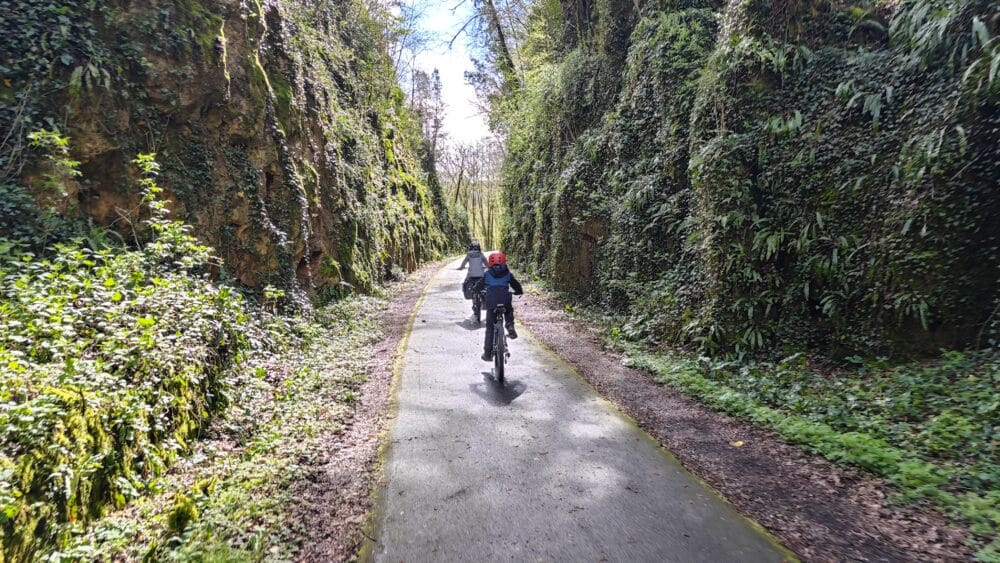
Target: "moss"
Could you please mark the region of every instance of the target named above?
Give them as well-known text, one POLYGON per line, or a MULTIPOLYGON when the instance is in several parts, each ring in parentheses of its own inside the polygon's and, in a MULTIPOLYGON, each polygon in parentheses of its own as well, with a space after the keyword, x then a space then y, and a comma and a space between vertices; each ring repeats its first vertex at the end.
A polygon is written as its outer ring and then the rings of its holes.
POLYGON ((323 262, 321 266, 321 270, 322 274, 335 280, 334 283, 339 283, 342 279, 342 272, 340 263, 331 257, 327 257, 323 262))
POLYGON ((175 25, 189 37, 186 41, 191 44, 187 53, 205 58, 215 51, 217 45, 218 31, 223 26, 223 17, 213 10, 207 9, 203 0, 180 0, 177 4, 177 9, 173 16, 178 20, 175 25))
MULTIPOLYGON (((530 265, 561 289, 626 317, 630 336, 740 356, 808 349, 832 355, 934 353, 942 346, 970 346, 990 309, 972 307, 974 294, 996 302, 998 255, 990 251, 1000 238, 992 217, 998 205, 986 195, 998 173, 979 164, 992 150, 986 132, 996 118, 939 58, 937 67, 907 67, 908 47, 889 45, 843 24, 840 12, 792 7, 778 15, 769 3, 728 3, 722 18, 730 26, 718 30, 711 3, 679 2, 661 10, 646 7, 628 27, 627 49, 607 34, 633 16, 633 6, 604 6, 579 46, 526 70, 527 81, 512 115, 505 116, 511 128, 504 182, 510 215, 506 242, 521 263, 530 265), (857 42, 865 42, 866 56, 856 56, 857 42), (935 225, 916 234, 915 224, 935 225), (947 130, 977 133, 950 136, 947 130)), ((967 17, 986 9, 984 2, 970 0, 954 7, 967 17)), ((859 3, 857 17, 867 16, 870 6, 859 3)), ((946 42, 966 40, 958 28, 946 42)))
POLYGON ((232 78, 229 70, 228 57, 228 41, 226 37, 225 30, 226 21, 220 18, 220 22, 219 26, 218 35, 215 39, 215 46, 219 47, 221 51, 219 57, 223 68, 223 72, 226 83, 226 88, 227 102, 231 95, 231 90, 232 78))
POLYGON ((199 517, 199 512, 197 507, 192 499, 186 495, 181 494, 177 496, 173 509, 167 516, 167 525, 169 530, 175 534, 181 534, 193 523, 197 521, 199 517))
POLYGON ((269 84, 273 91, 278 117, 285 131, 292 129, 293 97, 291 84, 282 74, 276 74, 269 77, 269 84))

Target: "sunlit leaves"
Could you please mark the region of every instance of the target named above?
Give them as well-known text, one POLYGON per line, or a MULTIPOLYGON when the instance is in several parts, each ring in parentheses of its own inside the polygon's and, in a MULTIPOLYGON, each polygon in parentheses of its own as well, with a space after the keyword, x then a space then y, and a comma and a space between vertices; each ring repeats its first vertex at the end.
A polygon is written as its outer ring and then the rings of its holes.
POLYGON ((210 250, 198 245, 182 223, 167 221, 152 174, 157 169, 151 157, 137 160, 147 174, 143 184, 153 215, 154 237, 143 250, 112 248, 96 251, 76 241, 57 244, 41 257, 22 251, 20 245, 0 238, 5 251, 0 254, 0 445, 4 454, 0 499, 2 514, 19 515, 16 530, 4 522, 4 551, 12 557, 23 557, 33 549, 30 535, 35 526, 45 526, 51 542, 70 525, 95 517, 106 503, 121 504, 146 486, 147 480, 162 472, 212 412, 224 405, 230 392, 226 378, 248 344, 248 322, 240 295, 195 273, 210 255, 210 250), (95 479, 107 485, 92 487, 95 479))

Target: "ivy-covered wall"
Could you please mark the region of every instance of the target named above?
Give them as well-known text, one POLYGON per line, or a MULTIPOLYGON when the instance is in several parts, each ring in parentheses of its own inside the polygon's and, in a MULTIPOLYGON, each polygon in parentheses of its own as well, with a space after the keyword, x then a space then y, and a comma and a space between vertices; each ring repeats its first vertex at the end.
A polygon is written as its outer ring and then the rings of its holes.
MULTIPOLYGON (((943 347, 985 346, 993 335, 987 323, 1000 302, 1000 80, 1000 6, 984 0, 881 2, 660 1, 639 3, 602 1, 560 29, 578 36, 571 51, 526 51, 534 57, 515 112, 508 116, 512 132, 505 177, 509 210, 506 243, 518 260, 584 300, 629 317, 626 332, 654 340, 730 352, 813 350, 835 355, 854 353, 906 356, 934 352, 943 347)), ((545 22, 548 0, 535 11, 535 38, 556 27, 545 22)))
POLYGON ((163 169, 159 179, 176 218, 195 225, 200 240, 216 248, 222 259, 219 274, 252 287, 276 286, 297 299, 337 295, 349 284, 364 291, 396 268, 407 270, 453 243, 440 227, 448 223, 436 183, 427 187, 417 154, 420 130, 406 110, 384 44, 384 31, 358 1, 311 2, 302 0, 113 0, 12 0, 0 6, 0 130, 5 140, 0 150, 1 209, 14 216, 24 187, 46 208, 111 226, 129 241, 139 237, 139 199, 129 162, 139 153, 156 152, 163 169), (30 131, 55 130, 71 138, 71 157, 81 162, 81 179, 60 195, 47 191, 45 167, 25 140, 30 131))

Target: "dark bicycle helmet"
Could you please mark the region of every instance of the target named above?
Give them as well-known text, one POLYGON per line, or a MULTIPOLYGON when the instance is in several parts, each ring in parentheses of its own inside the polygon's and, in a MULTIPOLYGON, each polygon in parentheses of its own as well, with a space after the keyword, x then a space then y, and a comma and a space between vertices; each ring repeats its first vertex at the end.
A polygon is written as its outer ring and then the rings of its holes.
POLYGON ((471 251, 479 251, 481 250, 480 243, 477 241, 472 241, 469 247, 470 252, 471 251))

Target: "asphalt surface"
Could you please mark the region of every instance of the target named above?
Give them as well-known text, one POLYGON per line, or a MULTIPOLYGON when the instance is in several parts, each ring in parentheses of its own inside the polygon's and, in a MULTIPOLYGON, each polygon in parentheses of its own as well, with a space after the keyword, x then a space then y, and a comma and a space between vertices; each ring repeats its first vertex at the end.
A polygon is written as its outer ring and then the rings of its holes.
POLYGON ((471 308, 459 289, 464 276, 456 261, 433 277, 416 317, 403 359, 402 376, 397 389, 398 413, 392 427, 386 467, 387 486, 382 495, 372 556, 377 561, 608 561, 745 562, 789 560, 793 557, 690 474, 646 434, 599 395, 568 366, 520 328, 521 338, 509 342, 512 355, 503 388, 491 378, 491 364, 481 361, 484 331, 471 320, 471 308))

